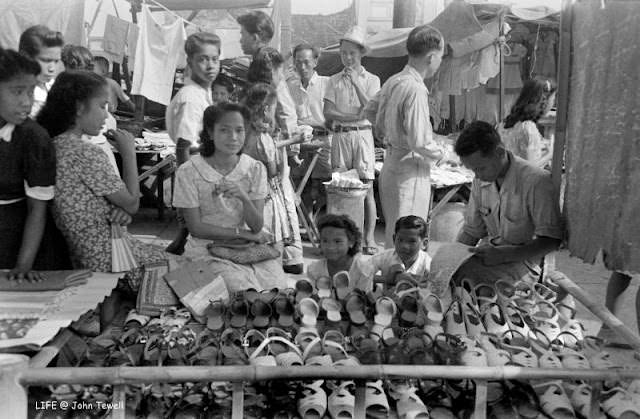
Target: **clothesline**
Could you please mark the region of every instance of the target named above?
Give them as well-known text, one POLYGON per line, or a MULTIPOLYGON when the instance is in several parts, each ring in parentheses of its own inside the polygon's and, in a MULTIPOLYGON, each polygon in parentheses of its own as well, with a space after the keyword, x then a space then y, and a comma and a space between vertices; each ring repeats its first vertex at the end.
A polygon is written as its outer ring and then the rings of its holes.
POLYGON ((199 30, 202 30, 201 26, 198 25, 186 19, 181 16, 160 3, 154 0, 145 0, 145 3, 148 2, 152 3, 158 7, 169 13, 175 17, 181 20, 186 24, 188 24, 194 26, 199 30))

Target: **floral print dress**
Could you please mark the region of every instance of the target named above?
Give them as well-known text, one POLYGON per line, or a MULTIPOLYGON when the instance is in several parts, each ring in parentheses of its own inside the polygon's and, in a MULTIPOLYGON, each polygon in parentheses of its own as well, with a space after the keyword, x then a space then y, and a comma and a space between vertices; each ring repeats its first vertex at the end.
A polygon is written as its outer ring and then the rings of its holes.
MULTIPOLYGON (((107 200, 106 196, 114 193, 126 186, 114 171, 104 151, 94 145, 83 141, 81 137, 69 132, 65 132, 54 138, 54 144, 57 162, 56 171, 55 197, 53 201, 53 212, 55 223, 62 233, 68 244, 74 268, 82 268, 102 272, 112 272, 111 233, 111 226, 107 218, 114 206, 107 200)), ((167 253, 129 237, 134 255, 140 265, 167 260, 167 253)))

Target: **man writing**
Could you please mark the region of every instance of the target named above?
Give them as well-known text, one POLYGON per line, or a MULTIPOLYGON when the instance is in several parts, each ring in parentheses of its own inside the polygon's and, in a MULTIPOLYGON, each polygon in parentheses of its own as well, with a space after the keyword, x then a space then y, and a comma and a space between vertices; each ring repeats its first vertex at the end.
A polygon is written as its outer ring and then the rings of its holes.
POLYGON ((549 172, 535 166, 506 150, 496 130, 488 123, 475 120, 464 129, 457 140, 454 149, 463 164, 475 173, 464 225, 456 240, 471 247, 475 255, 458 270, 458 278, 469 278, 475 283, 492 283, 499 279, 532 281, 540 275, 540 260, 547 254, 558 249, 563 235, 558 201, 555 197, 549 172))
POLYGON ((390 248, 394 245, 393 235, 396 221, 402 217, 412 215, 428 220, 431 189, 430 176, 430 168, 432 163, 442 159, 444 153, 439 145, 434 142, 432 128, 429 118, 428 90, 423 80, 433 76, 441 64, 444 47, 444 41, 439 31, 427 25, 423 25, 413 29, 407 38, 408 63, 402 71, 388 79, 377 96, 369 102, 365 111, 368 118, 374 125, 377 135, 384 139, 387 151, 385 161, 379 178, 379 193, 386 225, 385 232, 385 247, 390 248))

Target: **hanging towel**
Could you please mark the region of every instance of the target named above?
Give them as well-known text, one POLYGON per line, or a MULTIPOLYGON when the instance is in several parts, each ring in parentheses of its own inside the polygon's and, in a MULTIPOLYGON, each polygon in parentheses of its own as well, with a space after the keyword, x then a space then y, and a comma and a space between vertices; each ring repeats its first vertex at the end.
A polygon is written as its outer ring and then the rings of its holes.
POLYGON ((108 53, 112 56, 114 62, 121 63, 125 53, 125 46, 128 34, 129 23, 112 15, 108 15, 106 19, 104 37, 104 51, 108 53))
POLYGON ((132 87, 132 94, 137 94, 164 105, 168 105, 171 98, 174 76, 177 64, 183 56, 182 49, 187 36, 181 19, 176 19, 172 24, 164 25, 157 22, 147 6, 143 4, 141 12, 140 31, 137 44, 132 87))

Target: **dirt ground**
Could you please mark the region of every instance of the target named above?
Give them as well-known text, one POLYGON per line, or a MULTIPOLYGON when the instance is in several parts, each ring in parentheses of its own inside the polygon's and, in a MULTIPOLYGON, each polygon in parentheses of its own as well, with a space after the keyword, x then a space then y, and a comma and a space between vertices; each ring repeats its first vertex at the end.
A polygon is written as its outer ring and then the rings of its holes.
MULTIPOLYGON (((570 256, 568 250, 560 250, 556 256, 556 268, 565 274, 594 298, 597 303, 604 304, 606 287, 610 273, 604 266, 601 260, 592 265, 584 263, 580 259, 570 256)), ((132 233, 147 242, 165 246, 174 236, 177 230, 174 214, 168 210, 163 221, 158 220, 156 210, 145 208, 135 217, 134 222, 129 228, 132 233)), ((639 282, 639 277, 634 277, 632 283, 625 293, 624 305, 617 315, 622 322, 637 334, 638 328, 636 321, 634 298, 638 290, 639 282)), ((580 319, 586 330, 586 334, 597 335, 602 322, 586 308, 578 302, 576 318, 580 319)), ((614 358, 623 365, 633 365, 640 368, 640 362, 634 359, 632 351, 609 348, 614 358)), ((304 242, 304 249, 305 262, 319 257, 319 251, 313 248, 310 243, 304 242)), ((378 225, 376 229, 376 240, 379 247, 384 248, 384 225, 378 225)))

